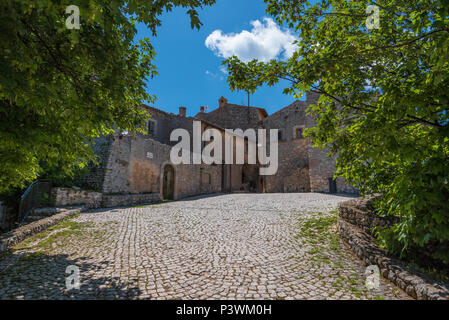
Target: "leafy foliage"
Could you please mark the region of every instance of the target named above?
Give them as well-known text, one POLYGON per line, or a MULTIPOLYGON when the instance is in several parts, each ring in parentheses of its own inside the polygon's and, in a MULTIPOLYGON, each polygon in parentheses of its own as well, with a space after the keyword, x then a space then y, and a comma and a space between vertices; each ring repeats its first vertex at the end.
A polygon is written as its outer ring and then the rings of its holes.
POLYGON ((262 84, 273 85, 281 79, 289 80, 291 85, 283 91, 298 98, 307 90, 321 94, 319 102, 308 110, 316 120, 316 127, 306 132, 318 148, 328 148, 329 152, 338 155, 336 174, 359 186, 363 193, 382 193, 382 199, 378 206, 380 215, 400 215, 400 222, 393 228, 379 231, 379 237, 390 251, 406 256, 419 249, 437 261, 449 264, 449 125, 448 121, 449 99, 449 0, 382 0, 371 3, 380 7, 380 29, 368 29, 366 8, 369 2, 356 0, 334 0, 320 1, 312 5, 304 0, 265 0, 268 12, 280 23, 294 29, 300 35, 296 51, 288 61, 252 62, 246 64, 233 57, 225 61, 230 74, 228 81, 231 89, 243 89, 253 92, 262 84))
POLYGON ((115 129, 136 132, 148 116, 139 106, 145 101, 153 102, 155 98, 145 91, 145 81, 157 74, 152 62, 155 52, 148 38, 136 41, 136 23, 144 23, 156 36, 156 28, 161 25, 160 16, 176 7, 186 8, 193 29, 201 26, 196 9, 205 5, 212 5, 216 0, 159 0, 155 1, 133 0, 80 0, 75 2, 80 10, 80 29, 66 29, 66 20, 69 15, 65 13, 66 8, 74 2, 67 0, 5 0, 0 3, 0 102, 0 192, 8 192, 11 188, 20 187, 43 172, 43 168, 57 167, 62 175, 70 175, 94 158, 91 146, 94 137, 111 132, 115 129))

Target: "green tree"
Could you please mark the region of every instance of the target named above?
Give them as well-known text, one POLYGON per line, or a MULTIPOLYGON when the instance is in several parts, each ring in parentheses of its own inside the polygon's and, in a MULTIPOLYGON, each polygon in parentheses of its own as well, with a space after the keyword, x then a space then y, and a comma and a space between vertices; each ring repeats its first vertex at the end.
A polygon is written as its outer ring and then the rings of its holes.
POLYGON ((436 261, 449 263, 449 70, 449 1, 421 0, 381 0, 373 2, 354 0, 326 0, 310 4, 305 0, 266 0, 268 13, 276 18, 277 22, 295 30, 299 37, 296 53, 286 61, 273 60, 266 63, 252 61, 246 64, 233 57, 224 61, 230 74, 228 81, 231 89, 253 90, 263 84, 273 85, 281 79, 288 80, 290 84, 283 92, 299 97, 307 90, 321 94, 319 102, 308 110, 316 119, 317 125, 307 133, 317 147, 329 147, 330 153, 338 155, 336 174, 359 186, 363 194, 381 193, 382 197, 377 206, 381 215, 399 215, 400 221, 395 227, 379 231, 380 240, 393 252, 410 255, 419 251, 428 254, 436 261), (371 13, 367 13, 368 4, 379 7, 380 19, 379 28, 371 28, 371 13))
POLYGON ((144 23, 156 36, 156 28, 161 25, 160 16, 176 7, 184 7, 190 19, 192 28, 199 28, 201 24, 196 9, 213 4, 216 0, 159 0, 155 1, 133 0, 114 0, 110 1, 94 0, 2 0, 0 6, 0 192, 23 186, 43 172, 43 168, 59 167, 63 174, 69 175, 94 159, 91 144, 94 137, 112 132, 114 128, 136 132, 148 116, 139 107, 143 101, 154 102, 154 97, 145 91, 145 81, 157 73, 152 62, 155 52, 148 38, 136 41, 137 23, 144 23), (78 6, 80 11, 80 29, 67 29, 66 21, 73 12, 66 13, 66 8, 73 4, 78 6))

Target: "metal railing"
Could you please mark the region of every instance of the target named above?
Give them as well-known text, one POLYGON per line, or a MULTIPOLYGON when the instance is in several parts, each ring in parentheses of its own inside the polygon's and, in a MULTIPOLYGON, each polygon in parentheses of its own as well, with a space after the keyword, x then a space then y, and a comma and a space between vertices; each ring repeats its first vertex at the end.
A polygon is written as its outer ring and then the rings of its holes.
POLYGON ((33 209, 38 208, 43 204, 49 204, 50 196, 52 185, 51 181, 47 180, 36 180, 29 186, 21 197, 19 208, 18 216, 18 220, 19 224, 23 222, 32 211, 33 209), (44 196, 47 195, 47 198, 44 196))

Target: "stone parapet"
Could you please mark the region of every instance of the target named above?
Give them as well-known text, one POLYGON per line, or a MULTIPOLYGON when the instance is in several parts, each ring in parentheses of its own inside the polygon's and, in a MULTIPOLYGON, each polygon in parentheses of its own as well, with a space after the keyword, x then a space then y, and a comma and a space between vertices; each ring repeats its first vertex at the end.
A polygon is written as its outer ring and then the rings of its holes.
POLYGON ((132 205, 137 204, 145 204, 161 200, 159 193, 131 194, 105 194, 97 192, 74 189, 66 188, 53 188, 52 193, 54 201, 54 205, 58 207, 63 206, 81 205, 90 209, 132 205))
POLYGON ((0 254, 5 252, 17 244, 21 242, 27 238, 32 236, 54 225, 63 219, 70 217, 79 213, 85 210, 87 208, 81 207, 63 211, 64 212, 36 221, 13 230, 4 234, 0 238, 0 254))
POLYGON ((151 194, 135 194, 113 195, 103 194, 102 207, 106 208, 113 207, 132 205, 144 204, 148 204, 153 202, 160 201, 160 193, 153 193, 151 194))
POLYGON ((83 205, 90 208, 97 208, 101 207, 102 197, 102 193, 77 189, 69 188, 52 188, 52 197, 54 202, 54 206, 58 207, 62 206, 83 205))
POLYGON ((356 199, 344 202, 339 204, 338 228, 341 238, 360 259, 367 265, 377 265, 383 277, 395 284, 411 296, 419 300, 449 300, 449 284, 432 280, 428 276, 406 264, 404 261, 388 256, 386 252, 379 248, 375 243, 374 239, 370 234, 374 227, 384 226, 389 225, 397 221, 395 218, 384 218, 377 216, 372 210, 371 204, 372 198, 367 199, 356 199))

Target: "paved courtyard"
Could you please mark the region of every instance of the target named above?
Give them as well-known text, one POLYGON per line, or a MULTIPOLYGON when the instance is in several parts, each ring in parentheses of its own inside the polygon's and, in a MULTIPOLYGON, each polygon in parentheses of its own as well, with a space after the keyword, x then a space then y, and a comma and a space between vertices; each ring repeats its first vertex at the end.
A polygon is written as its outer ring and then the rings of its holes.
POLYGON ((340 242, 336 231, 337 203, 348 199, 342 195, 306 194, 239 194, 198 197, 181 201, 137 207, 95 210, 64 221, 18 245, 13 252, 0 260, 0 299, 237 299, 409 299, 408 295, 382 278, 378 289, 370 291, 365 286, 365 268, 340 242), (66 290, 67 266, 76 266, 80 273, 80 289, 66 290))

